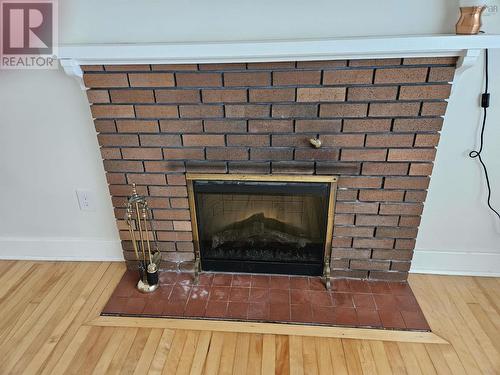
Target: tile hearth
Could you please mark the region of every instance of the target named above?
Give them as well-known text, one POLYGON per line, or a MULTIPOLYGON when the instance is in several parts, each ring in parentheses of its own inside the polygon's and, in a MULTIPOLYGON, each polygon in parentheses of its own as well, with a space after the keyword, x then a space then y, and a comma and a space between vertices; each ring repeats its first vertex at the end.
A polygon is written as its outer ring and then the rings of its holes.
POLYGON ((163 272, 160 278, 160 288, 152 294, 142 294, 136 290, 137 273, 127 270, 101 314, 107 316, 157 317, 205 319, 269 322, 278 323, 293 323, 313 325, 328 325, 371 328, 425 331, 431 331, 409 284, 400 282, 370 281, 346 279, 335 279, 332 283, 332 292, 327 292, 319 277, 214 273, 201 273, 199 285, 193 285, 193 275, 189 273, 163 272))

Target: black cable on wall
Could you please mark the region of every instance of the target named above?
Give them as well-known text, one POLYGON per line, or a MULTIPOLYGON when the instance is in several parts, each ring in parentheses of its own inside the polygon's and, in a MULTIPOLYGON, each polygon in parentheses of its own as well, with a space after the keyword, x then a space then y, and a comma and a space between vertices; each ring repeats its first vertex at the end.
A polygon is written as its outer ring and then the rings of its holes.
POLYGON ((490 96, 488 91, 489 81, 489 63, 488 48, 485 51, 485 88, 484 92, 481 96, 481 106, 483 109, 483 119, 481 129, 479 150, 474 150, 469 153, 469 157, 473 159, 477 158, 482 166, 485 175, 487 190, 487 205, 498 217, 500 220, 500 214, 491 204, 491 195, 492 193, 489 176, 487 168, 484 162, 481 157, 481 154, 483 150, 484 142, 484 137, 487 115, 487 110, 489 106, 490 96))

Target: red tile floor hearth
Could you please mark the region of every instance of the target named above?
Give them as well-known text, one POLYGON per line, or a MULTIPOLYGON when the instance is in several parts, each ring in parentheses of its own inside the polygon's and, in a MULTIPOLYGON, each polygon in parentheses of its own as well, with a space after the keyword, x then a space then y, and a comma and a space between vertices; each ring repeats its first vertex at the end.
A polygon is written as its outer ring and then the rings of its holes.
POLYGON ((407 330, 430 331, 429 326, 408 284, 395 282, 336 279, 332 281, 332 289, 329 293, 318 277, 214 273, 201 273, 198 285, 193 285, 193 274, 189 273, 163 272, 160 276, 160 287, 152 294, 141 294, 135 287, 138 277, 136 272, 127 270, 101 314, 109 316, 160 317, 254 321, 281 323, 295 323, 313 325, 341 326, 407 330))

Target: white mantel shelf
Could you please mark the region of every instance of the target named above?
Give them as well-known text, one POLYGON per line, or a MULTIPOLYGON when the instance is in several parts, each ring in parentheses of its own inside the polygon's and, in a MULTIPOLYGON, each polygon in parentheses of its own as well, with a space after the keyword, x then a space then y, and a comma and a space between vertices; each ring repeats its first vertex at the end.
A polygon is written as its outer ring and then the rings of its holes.
POLYGON ((459 69, 465 69, 475 61, 481 50, 488 48, 500 48, 500 35, 439 35, 405 36, 364 37, 325 39, 211 42, 136 44, 98 44, 64 45, 60 46, 58 56, 60 63, 68 74, 81 77, 80 65, 123 64, 160 64, 203 63, 256 62, 284 61, 359 59, 405 57, 421 57, 460 56, 459 69))

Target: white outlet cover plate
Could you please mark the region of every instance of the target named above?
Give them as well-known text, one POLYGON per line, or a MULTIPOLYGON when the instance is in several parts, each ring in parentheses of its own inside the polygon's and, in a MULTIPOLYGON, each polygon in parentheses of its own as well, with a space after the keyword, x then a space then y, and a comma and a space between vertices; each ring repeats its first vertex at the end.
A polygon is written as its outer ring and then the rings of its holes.
POLYGON ((85 211, 95 211, 95 196, 93 192, 93 191, 86 189, 77 189, 76 192, 77 197, 80 210, 85 211))

